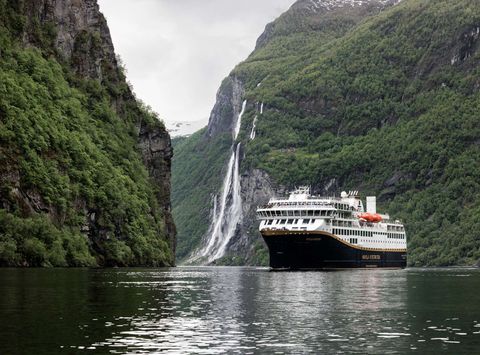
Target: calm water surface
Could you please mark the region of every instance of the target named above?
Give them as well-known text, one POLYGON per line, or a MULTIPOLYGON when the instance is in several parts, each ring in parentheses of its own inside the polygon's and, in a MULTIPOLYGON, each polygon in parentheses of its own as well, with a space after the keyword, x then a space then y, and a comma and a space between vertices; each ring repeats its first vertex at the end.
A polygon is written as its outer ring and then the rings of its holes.
POLYGON ((172 269, 120 269, 98 270, 36 269, 32 270, 0 269, 0 354, 155 353, 297 353, 438 354, 480 354, 480 269, 395 270, 340 271, 336 272, 295 272, 275 273, 262 268, 204 267, 180 267, 172 269))

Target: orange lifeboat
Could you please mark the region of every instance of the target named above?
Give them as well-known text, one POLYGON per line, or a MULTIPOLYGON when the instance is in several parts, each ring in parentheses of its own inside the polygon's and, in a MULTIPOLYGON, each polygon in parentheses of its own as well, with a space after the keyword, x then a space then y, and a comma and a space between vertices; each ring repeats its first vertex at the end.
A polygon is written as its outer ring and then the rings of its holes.
POLYGON ((372 223, 377 223, 382 221, 382 217, 378 214, 370 213, 362 213, 358 215, 358 218, 361 220, 372 223))

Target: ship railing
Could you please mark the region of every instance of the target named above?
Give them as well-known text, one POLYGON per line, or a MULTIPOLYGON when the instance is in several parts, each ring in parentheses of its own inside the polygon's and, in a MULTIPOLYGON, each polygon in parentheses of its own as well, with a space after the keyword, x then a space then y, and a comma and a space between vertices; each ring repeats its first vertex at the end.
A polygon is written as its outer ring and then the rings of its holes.
POLYGON ((329 202, 327 203, 336 202, 340 202, 344 201, 344 199, 334 196, 314 196, 312 195, 305 199, 301 200, 290 200, 287 198, 274 198, 270 199, 271 204, 272 203, 279 203, 288 202, 292 203, 303 202, 329 202))
POLYGON ((325 206, 329 207, 333 207, 333 204, 330 202, 272 202, 274 203, 270 203, 263 205, 262 205, 258 208, 265 209, 266 209, 278 207, 303 207, 320 206, 325 207, 325 206))

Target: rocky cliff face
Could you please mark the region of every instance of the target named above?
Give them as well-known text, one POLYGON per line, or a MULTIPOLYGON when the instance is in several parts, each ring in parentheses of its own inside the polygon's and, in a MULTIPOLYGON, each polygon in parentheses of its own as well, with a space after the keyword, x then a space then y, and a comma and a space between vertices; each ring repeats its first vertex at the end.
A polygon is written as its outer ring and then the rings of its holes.
POLYGON ((148 171, 156 186, 156 197, 159 204, 163 209, 163 213, 165 217, 166 232, 168 236, 170 247, 174 256, 176 247, 176 229, 171 212, 171 164, 173 153, 170 137, 165 129, 152 128, 142 122, 139 132, 139 145, 145 166, 147 167, 148 171))
POLYGON ((233 263, 241 263, 257 265, 263 262, 258 254, 258 248, 263 245, 258 234, 258 224, 255 211, 257 207, 267 203, 269 199, 275 196, 283 196, 289 191, 286 187, 277 183, 264 171, 257 169, 253 169, 241 175, 242 198, 243 218, 236 235, 232 240, 228 247, 227 259, 233 261, 233 263), (235 262, 235 256, 239 256, 237 262, 235 262))
POLYGON ((206 137, 211 138, 218 136, 220 134, 228 132, 231 133, 234 129, 235 120, 238 116, 241 110, 245 90, 244 85, 236 76, 228 76, 223 82, 217 94, 216 102, 210 116, 208 126, 207 125, 206 137))
MULTIPOLYGON (((171 161, 173 153, 170 138, 164 126, 142 108, 137 102, 127 83, 122 69, 118 63, 107 23, 100 11, 96 0, 26 0, 13 4, 5 4, 5 17, 10 19, 14 30, 20 29, 23 45, 27 48, 38 47, 48 56, 52 56, 61 64, 70 69, 72 86, 81 85, 91 91, 97 90, 98 103, 93 97, 88 104, 90 108, 102 104, 100 90, 107 92, 109 104, 119 119, 124 120, 126 125, 134 124, 136 134, 137 152, 141 157, 155 192, 156 201, 164 220, 156 222, 164 226, 170 248, 174 255, 176 230, 171 214, 170 191, 171 161), (91 80, 101 85, 96 88, 87 83, 91 80)), ((0 200, 2 208, 13 211, 18 204, 29 216, 33 213, 41 213, 49 215, 52 220, 61 225, 64 218, 55 206, 44 199, 41 193, 34 188, 22 186, 20 174, 16 168, 15 158, 9 159, 10 164, 1 173, 2 186, 12 186, 11 192, 2 194, 0 200)), ((81 229, 92 241, 110 239, 111 228, 104 228, 104 211, 93 208, 83 199, 78 198, 75 205, 88 217, 81 229)), ((114 228, 120 237, 123 223, 119 220, 114 228)), ((92 247, 101 253, 104 247, 95 247, 95 241, 92 247)), ((175 259, 171 259, 168 263, 173 264, 175 259)))
POLYGON ((24 34, 24 42, 33 45, 38 44, 34 29, 37 25, 48 24, 55 27, 54 46, 61 58, 71 63, 73 69, 80 75, 102 81, 104 76, 111 75, 112 70, 116 75, 117 80, 121 80, 110 33, 106 20, 100 11, 96 0, 67 0, 63 1, 51 0, 42 0, 38 1, 26 0, 23 6, 27 21, 27 28, 24 34))

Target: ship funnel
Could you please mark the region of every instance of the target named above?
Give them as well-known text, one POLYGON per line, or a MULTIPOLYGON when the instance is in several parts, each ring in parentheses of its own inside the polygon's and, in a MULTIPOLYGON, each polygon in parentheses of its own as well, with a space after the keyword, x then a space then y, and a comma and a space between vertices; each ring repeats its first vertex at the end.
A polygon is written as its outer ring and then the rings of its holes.
POLYGON ((374 196, 367 196, 366 199, 366 207, 367 213, 371 213, 376 214, 376 197, 374 196))

